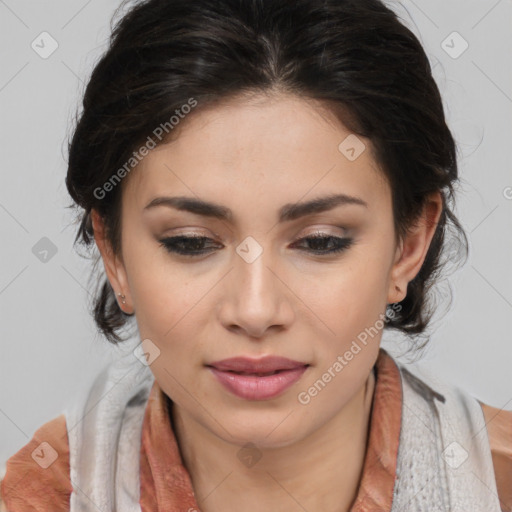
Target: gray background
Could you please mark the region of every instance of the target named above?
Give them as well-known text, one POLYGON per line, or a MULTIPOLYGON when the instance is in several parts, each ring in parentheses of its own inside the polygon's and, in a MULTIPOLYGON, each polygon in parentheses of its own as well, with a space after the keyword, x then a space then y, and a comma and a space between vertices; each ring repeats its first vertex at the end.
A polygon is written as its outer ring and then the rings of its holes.
MULTIPOLYGON (((96 373, 120 352, 99 336, 87 309, 90 291, 88 284, 90 263, 77 255, 72 246, 75 230, 64 183, 67 156, 66 143, 72 119, 89 73, 106 46, 111 16, 119 2, 110 0, 57 0, 38 2, 23 0, 0 0, 1 69, 0 74, 1 142, 0 226, 1 230, 0 321, 0 463, 28 442, 38 427, 60 414, 79 392, 88 387, 96 373), (45 30, 59 43, 56 51, 44 60, 31 46, 45 30), (32 251, 44 236, 54 244, 57 252, 43 263, 32 251)), ((388 3, 421 40, 434 67, 435 76, 442 93, 449 124, 459 145, 461 182, 457 212, 470 240, 469 262, 449 279, 454 302, 445 314, 438 315, 429 347, 418 364, 424 370, 463 388, 490 405, 512 410, 512 381, 510 377, 512 300, 512 175, 510 170, 512 122, 511 0, 408 0, 388 3), (464 41, 452 32, 457 31, 470 46, 455 59, 447 53, 458 54, 464 41)), ((386 332, 383 346, 395 355, 405 339, 386 332)), ((45 50, 50 49, 50 40, 45 39, 45 50)))

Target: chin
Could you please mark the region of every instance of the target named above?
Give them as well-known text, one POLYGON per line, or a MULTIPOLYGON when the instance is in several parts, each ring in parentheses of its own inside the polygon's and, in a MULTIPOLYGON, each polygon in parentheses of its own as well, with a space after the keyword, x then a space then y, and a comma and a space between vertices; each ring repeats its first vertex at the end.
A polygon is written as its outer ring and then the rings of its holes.
POLYGON ((292 415, 289 408, 272 414, 265 412, 248 412, 242 415, 238 412, 236 416, 231 416, 227 411, 219 417, 225 418, 221 423, 226 430, 223 429, 217 425, 212 425, 216 431, 226 442, 243 446, 250 442, 261 448, 278 448, 287 446, 298 441, 305 435, 304 428, 304 422, 299 423, 296 418, 292 419, 292 415))

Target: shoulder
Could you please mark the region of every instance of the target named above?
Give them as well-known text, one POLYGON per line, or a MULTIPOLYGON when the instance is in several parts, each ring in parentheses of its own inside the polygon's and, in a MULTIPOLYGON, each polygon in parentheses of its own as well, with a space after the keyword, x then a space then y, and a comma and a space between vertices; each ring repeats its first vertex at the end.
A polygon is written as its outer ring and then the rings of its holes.
POLYGON ((35 432, 31 440, 17 452, 8 459, 5 465, 3 478, 0 484, 0 512, 15 512, 20 511, 27 512, 43 510, 62 511, 69 511, 72 488, 70 479, 69 448, 65 415, 61 414, 43 425, 35 432))
MULTIPOLYGON (((466 413, 467 405, 476 402, 480 407, 476 406, 476 411, 482 410, 486 426, 499 499, 502 512, 512 512, 512 411, 501 409, 487 405, 451 382, 443 380, 436 375, 418 368, 411 368, 407 365, 396 362, 404 382, 415 392, 417 396, 421 396, 429 401, 439 397, 440 403, 445 403, 445 398, 449 395, 451 404, 459 403, 464 406, 462 410, 466 413)), ((451 414, 459 414, 450 407, 447 411, 451 414)))
POLYGON ((479 401, 483 411, 485 419, 491 451, 500 501, 503 512, 512 512, 512 411, 504 410, 490 406, 479 401))

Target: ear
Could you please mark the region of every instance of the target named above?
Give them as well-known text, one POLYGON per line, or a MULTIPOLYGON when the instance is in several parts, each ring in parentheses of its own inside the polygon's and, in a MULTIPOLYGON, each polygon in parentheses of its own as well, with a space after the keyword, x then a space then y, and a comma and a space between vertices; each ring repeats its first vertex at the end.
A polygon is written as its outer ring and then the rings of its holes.
POLYGON ((425 258, 442 212, 443 205, 441 195, 439 191, 428 196, 421 214, 415 224, 411 227, 406 236, 400 243, 395 254, 395 261, 392 268, 387 301, 389 304, 399 302, 405 298, 407 294, 407 284, 417 275, 420 270, 425 258))
POLYGON ((121 257, 114 254, 112 247, 106 236, 106 230, 104 222, 97 210, 91 209, 91 217, 95 241, 101 255, 107 277, 115 293, 120 308, 127 314, 132 314, 132 302, 128 285, 127 274, 121 257), (119 294, 124 295, 124 299, 119 294), (122 303, 123 299, 126 303, 122 303))

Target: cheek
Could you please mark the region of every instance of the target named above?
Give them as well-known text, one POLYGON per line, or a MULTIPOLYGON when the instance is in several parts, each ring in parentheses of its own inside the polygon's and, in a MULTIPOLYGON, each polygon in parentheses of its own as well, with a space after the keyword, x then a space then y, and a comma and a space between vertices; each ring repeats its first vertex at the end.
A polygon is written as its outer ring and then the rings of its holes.
POLYGON ((208 343, 208 330, 207 325, 215 306, 208 292, 218 279, 207 273, 199 275, 190 271, 190 267, 171 261, 163 248, 146 252, 141 246, 133 251, 127 265, 127 272, 130 277, 130 284, 140 339, 150 338, 167 357, 161 358, 174 366, 173 361, 198 361, 203 356, 202 345, 208 343))
POLYGON ((123 234, 125 243, 123 253, 129 287, 139 329, 141 335, 160 337, 183 315, 183 311, 186 307, 185 297, 187 288, 185 280, 178 265, 173 265, 164 250, 150 234, 132 232, 123 234))
POLYGON ((320 266, 308 274, 302 274, 299 278, 295 278, 294 289, 307 305, 319 313, 327 313, 332 318, 342 320, 347 315, 351 317, 365 312, 369 313, 382 305, 383 298, 386 294, 389 269, 387 265, 387 254, 382 252, 370 257, 367 248, 361 246, 348 257, 340 260, 339 264, 320 266))
POLYGON ((192 320, 197 319, 198 303, 200 296, 200 283, 191 286, 187 277, 170 266, 162 268, 154 266, 133 276, 132 283, 133 287, 134 305, 139 330, 146 330, 151 331, 152 335, 164 340, 186 329, 193 329, 193 325, 189 325, 192 320))
POLYGON ((309 318, 314 332, 318 335, 316 343, 318 349, 317 353, 321 360, 321 364, 329 366, 338 356, 345 353, 356 341, 363 350, 356 358, 366 367, 365 357, 373 358, 373 350, 366 350, 366 346, 378 346, 382 334, 383 326, 382 321, 386 306, 388 272, 386 255, 380 252, 380 257, 373 256, 369 257, 365 248, 359 253, 353 255, 337 268, 322 276, 306 280, 301 280, 301 286, 297 294, 301 297, 306 307, 304 318, 309 318))

